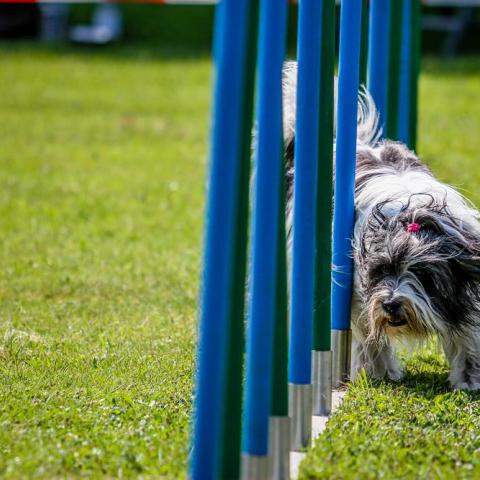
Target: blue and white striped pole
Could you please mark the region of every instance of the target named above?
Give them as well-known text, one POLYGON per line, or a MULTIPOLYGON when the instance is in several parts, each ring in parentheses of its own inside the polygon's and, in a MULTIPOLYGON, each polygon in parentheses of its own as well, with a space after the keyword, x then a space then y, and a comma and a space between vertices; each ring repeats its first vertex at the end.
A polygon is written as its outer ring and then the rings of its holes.
POLYGON ((251 301, 247 329, 246 385, 244 410, 242 461, 242 479, 268 479, 268 432, 271 401, 273 344, 274 336, 276 277, 278 273, 278 247, 279 188, 283 167, 282 114, 282 68, 285 54, 286 36, 286 24, 288 4, 286 0, 260 0, 259 56, 258 77, 257 138, 254 211, 253 219, 252 254, 250 294, 251 301))
POLYGON ((315 221, 319 123, 322 2, 318 0, 301 0, 299 7, 297 102, 296 119, 293 236, 292 261, 290 341, 289 358, 289 413, 292 431, 292 450, 301 450, 309 444, 311 436, 312 398, 311 369, 314 291, 314 264, 312 260, 315 255, 315 221))
POLYGON ((370 5, 369 44, 368 73, 368 88, 375 102, 379 115, 380 125, 385 133, 386 122, 387 118, 387 104, 388 70, 389 34, 390 2, 395 0, 372 0, 370 5))
POLYGON ((351 243, 354 224, 354 190, 356 155, 357 109, 359 82, 359 73, 362 9, 362 3, 358 0, 342 0, 341 5, 340 39, 336 150, 334 198, 333 253, 332 286, 332 328, 333 368, 332 380, 334 389, 348 380, 350 369, 350 357, 351 339, 350 320, 353 274, 352 247, 351 243))
POLYGON ((213 479, 218 477, 221 428, 223 405, 225 400, 226 348, 228 337, 228 322, 231 303, 234 268, 233 248, 235 227, 234 222, 239 193, 242 132, 242 107, 244 100, 243 70, 247 44, 247 31, 250 0, 223 0, 216 26, 219 30, 215 35, 216 82, 215 80, 210 175, 206 223, 204 269, 202 286, 197 371, 191 475, 192 479, 213 479))

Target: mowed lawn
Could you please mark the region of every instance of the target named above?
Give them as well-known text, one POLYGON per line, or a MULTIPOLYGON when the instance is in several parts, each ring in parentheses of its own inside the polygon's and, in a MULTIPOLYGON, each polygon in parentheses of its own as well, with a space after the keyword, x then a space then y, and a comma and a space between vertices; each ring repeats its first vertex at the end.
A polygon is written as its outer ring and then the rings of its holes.
POLYGON ((171 59, 162 61, 125 56, 121 52, 51 52, 5 45, 0 50, 0 90, 2 94, 0 112, 0 478, 102 475, 109 477, 158 476, 185 477, 187 460, 200 256, 211 69, 209 59, 171 59))
MULTIPOLYGON (((208 147, 211 64, 207 57, 162 55, 162 49, 153 55, 117 48, 95 51, 68 49, 52 50, 0 44, 0 274, 0 478, 42 477, 155 477, 182 478, 186 476, 196 330, 196 304, 200 273, 205 171, 208 147)), ((344 405, 301 467, 303 478, 431 478, 480 476, 480 396, 451 392, 446 382, 447 370, 441 356, 431 349, 409 361, 407 381, 399 385, 362 381, 352 387, 344 405)), ((439 176, 466 189, 468 196, 480 204, 480 58, 445 63, 427 61, 421 87, 420 152, 439 176)))

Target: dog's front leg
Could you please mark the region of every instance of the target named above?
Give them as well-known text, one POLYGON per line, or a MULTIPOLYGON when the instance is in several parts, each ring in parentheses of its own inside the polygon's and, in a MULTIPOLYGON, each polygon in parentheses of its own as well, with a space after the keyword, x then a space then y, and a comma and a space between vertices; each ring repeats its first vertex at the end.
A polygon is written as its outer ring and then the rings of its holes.
POLYGON ((355 328, 352 343, 352 355, 351 378, 353 382, 364 369, 368 377, 376 379, 382 379, 387 375, 390 380, 397 381, 402 379, 404 374, 395 355, 394 349, 389 343, 377 345, 367 342, 365 337, 359 333, 355 328))

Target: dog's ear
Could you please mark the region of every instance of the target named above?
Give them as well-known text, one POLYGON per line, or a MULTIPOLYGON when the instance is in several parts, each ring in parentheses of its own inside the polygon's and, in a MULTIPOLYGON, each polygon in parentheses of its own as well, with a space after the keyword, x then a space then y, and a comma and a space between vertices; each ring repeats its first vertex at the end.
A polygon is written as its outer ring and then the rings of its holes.
POLYGON ((440 247, 440 253, 445 256, 458 280, 467 283, 474 283, 478 284, 480 281, 480 235, 479 230, 465 222, 461 222, 451 218, 439 222, 438 226, 442 231, 442 239, 440 247))
POLYGON ((431 205, 410 212, 402 221, 407 227, 414 224, 416 228, 411 230, 413 235, 417 235, 430 244, 435 251, 432 261, 448 262, 453 274, 459 281, 468 283, 475 282, 480 282, 480 227, 474 223, 458 219, 451 215, 445 205, 431 205))
POLYGON ((449 261, 455 274, 456 278, 465 283, 471 283, 480 284, 480 251, 477 244, 472 244, 467 247, 463 248, 459 245, 456 255, 451 257, 449 261))

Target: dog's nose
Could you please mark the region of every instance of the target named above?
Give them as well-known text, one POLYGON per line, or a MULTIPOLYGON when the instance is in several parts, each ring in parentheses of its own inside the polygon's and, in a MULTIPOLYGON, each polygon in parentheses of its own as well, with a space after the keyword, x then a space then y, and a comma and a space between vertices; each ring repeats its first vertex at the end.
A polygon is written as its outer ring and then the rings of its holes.
POLYGON ((397 314, 400 308, 401 304, 401 302, 397 300, 390 300, 383 302, 382 306, 385 312, 389 314, 389 315, 393 315, 397 314))

